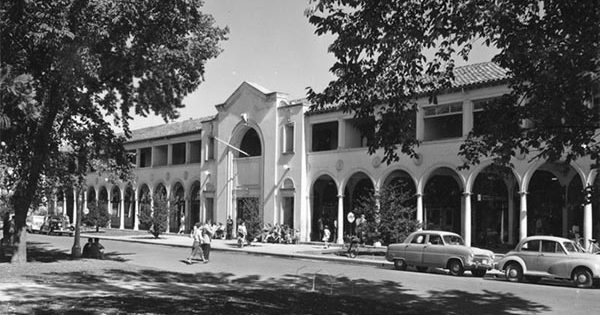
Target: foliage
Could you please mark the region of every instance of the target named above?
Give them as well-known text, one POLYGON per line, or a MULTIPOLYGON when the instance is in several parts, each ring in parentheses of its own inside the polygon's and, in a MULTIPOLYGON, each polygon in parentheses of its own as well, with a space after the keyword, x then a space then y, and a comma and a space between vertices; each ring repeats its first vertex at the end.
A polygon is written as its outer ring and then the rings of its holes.
MULTIPOLYGON (((132 112, 144 116, 152 111, 166 120, 177 118, 184 97, 202 83, 206 61, 217 56, 220 52, 218 45, 225 37, 227 30, 215 27, 212 17, 201 12, 202 0, 174 1, 149 0, 145 1, 119 1, 115 0, 91 1, 79 0, 33 1, 18 0, 0 2, 0 87, 2 95, 0 106, 0 141, 6 143, 5 151, 0 157, 0 163, 12 168, 15 185, 12 200, 16 213, 17 230, 23 230, 28 209, 42 193, 68 184, 63 181, 74 182, 80 190, 86 172, 93 170, 95 160, 100 159, 108 166, 126 175, 129 163, 122 144, 130 133, 128 121, 132 112), (125 130, 122 136, 116 135, 110 123, 125 130)), ((22 262, 26 261, 25 241, 18 240, 20 254, 15 256, 22 262)))
POLYGON ((403 185, 397 184, 395 185, 388 185, 380 190, 378 202, 374 194, 364 197, 360 199, 356 208, 357 216, 364 214, 367 221, 366 225, 367 243, 372 243, 376 241, 380 241, 384 244, 388 244, 403 241, 408 235, 421 227, 421 223, 416 220, 416 209, 414 191, 404 189, 403 185), (379 207, 376 206, 379 201, 379 207))
POLYGON ((387 163, 398 160, 398 152, 414 156, 419 141, 415 136, 416 97, 429 96, 430 103, 436 103, 436 95, 453 86, 455 58, 468 59, 474 43, 480 41, 499 50, 492 60, 509 72, 507 81, 510 92, 487 105, 484 122, 472 131, 460 149, 460 153, 467 161, 463 167, 479 162, 482 157, 491 157, 500 165, 510 164, 511 156, 532 152, 538 158, 571 160, 586 155, 598 162, 600 146, 596 141, 598 137, 600 98, 592 105, 593 93, 600 93, 600 1, 527 1, 481 1, 461 0, 452 2, 435 0, 413 1, 355 1, 313 0, 313 9, 307 10, 310 23, 316 26, 316 35, 333 34, 336 38, 329 48, 337 60, 330 70, 336 77, 322 92, 308 91, 308 97, 316 109, 331 104, 369 123, 360 130, 373 139, 369 143, 369 153, 383 147, 387 163))
POLYGON ((238 209, 238 218, 245 222, 246 228, 248 233, 247 236, 247 240, 250 244, 262 231, 263 223, 261 215, 263 206, 258 198, 242 198, 242 209, 238 209))
POLYGON ((155 194, 153 198, 153 207, 149 207, 149 203, 144 203, 140 208, 139 218, 141 226, 147 227, 149 232, 157 239, 160 235, 166 232, 168 227, 167 223, 167 219, 170 211, 173 212, 177 210, 176 204, 174 202, 168 203, 164 195, 159 194, 155 194))
POLYGON ((110 220, 110 215, 106 205, 100 202, 97 206, 95 203, 88 203, 87 207, 88 209, 88 213, 84 215, 81 222, 87 225, 96 227, 97 233, 101 227, 105 227, 109 224, 110 220))

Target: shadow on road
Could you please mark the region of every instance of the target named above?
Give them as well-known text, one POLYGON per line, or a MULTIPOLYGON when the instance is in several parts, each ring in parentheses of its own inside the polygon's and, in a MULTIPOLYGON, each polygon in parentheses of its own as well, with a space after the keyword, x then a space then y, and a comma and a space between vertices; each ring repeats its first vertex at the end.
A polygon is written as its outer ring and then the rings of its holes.
POLYGON ((473 293, 460 290, 429 291, 427 296, 418 296, 398 281, 374 281, 323 274, 290 274, 276 278, 263 278, 259 274, 240 278, 230 273, 216 273, 206 272, 191 274, 145 269, 129 271, 111 268, 94 273, 80 271, 63 273, 51 272, 27 280, 35 281, 35 285, 13 287, 9 290, 0 288, 0 295, 11 296, 9 307, 16 313, 45 314, 147 313, 168 314, 192 313, 231 314, 352 314, 476 314, 537 313, 551 311, 548 307, 521 298, 510 293, 485 290, 479 293, 473 293))
MULTIPOLYGON (((71 256, 71 252, 56 248, 49 248, 50 244, 51 243, 27 241, 27 262, 33 262, 50 263, 68 260, 73 260, 71 256)), ((129 261, 122 256, 132 255, 132 253, 112 252, 104 252, 104 259, 122 262, 129 261)), ((0 263, 9 263, 11 259, 11 255, 0 255, 0 263)))

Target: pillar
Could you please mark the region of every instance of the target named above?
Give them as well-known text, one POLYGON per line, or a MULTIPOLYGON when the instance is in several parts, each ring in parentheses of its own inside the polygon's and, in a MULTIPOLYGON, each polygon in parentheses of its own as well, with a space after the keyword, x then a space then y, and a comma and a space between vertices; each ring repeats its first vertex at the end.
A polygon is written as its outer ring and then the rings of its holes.
POLYGON ((519 192, 520 196, 520 208, 519 223, 520 225, 519 238, 521 240, 528 236, 527 231, 527 195, 528 193, 524 191, 520 191, 522 192, 519 192))
POLYGON ((344 220, 343 213, 343 195, 341 194, 337 196, 338 198, 338 206, 337 227, 337 236, 338 234, 337 243, 340 244, 344 244, 343 233, 344 220))
POLYGON ((138 198, 137 193, 135 193, 136 190, 134 190, 135 196, 134 197, 134 204, 135 214, 133 220, 134 218, 134 225, 133 229, 135 230, 139 230, 139 202, 138 198))
POLYGON ((463 234, 466 247, 467 246, 471 246, 471 228, 472 230, 471 221, 471 211, 472 213, 471 204, 471 192, 464 192, 463 197, 464 195, 464 200, 463 223, 463 234))
POLYGON ((72 218, 72 224, 75 225, 77 218, 77 201, 78 197, 77 190, 75 187, 73 190, 73 214, 71 220, 72 218))
POLYGON ((125 211, 125 191, 120 188, 120 205, 119 209, 120 215, 119 229, 124 229, 125 211))
POLYGON ((419 223, 421 223, 421 228, 418 229, 421 230, 424 223, 423 217, 424 213, 423 202, 423 194, 417 194, 416 197, 417 197, 416 204, 417 209, 416 210, 416 218, 419 223))
POLYGON ((592 213, 592 203, 586 203, 584 206, 584 214, 583 231, 584 245, 586 249, 589 245, 589 241, 588 240, 593 238, 592 231, 593 226, 592 213))

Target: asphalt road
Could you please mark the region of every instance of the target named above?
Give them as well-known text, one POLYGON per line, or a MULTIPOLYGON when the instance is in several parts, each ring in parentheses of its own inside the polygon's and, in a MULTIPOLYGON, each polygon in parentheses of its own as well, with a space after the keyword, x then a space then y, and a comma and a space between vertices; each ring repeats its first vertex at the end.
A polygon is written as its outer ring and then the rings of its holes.
MULTIPOLYGON (((233 281, 262 283, 266 285, 279 285, 283 283, 326 294, 375 295, 385 296, 391 292, 400 292, 391 296, 411 303, 415 301, 437 303, 443 310, 446 304, 452 306, 447 313, 491 313, 536 314, 540 313, 557 314, 597 314, 600 309, 600 289, 578 289, 568 283, 543 281, 539 284, 511 283, 494 277, 476 278, 466 275, 462 277, 454 277, 439 271, 423 273, 415 271, 397 271, 389 268, 333 263, 335 262, 300 259, 290 259, 268 256, 212 250, 209 264, 196 263, 190 266, 182 261, 189 255, 190 250, 186 248, 102 240, 108 258, 121 260, 129 264, 160 269, 171 272, 195 274, 211 274, 229 282, 233 281)), ((34 235, 30 234, 27 240, 69 252, 74 242, 72 237, 34 235)))

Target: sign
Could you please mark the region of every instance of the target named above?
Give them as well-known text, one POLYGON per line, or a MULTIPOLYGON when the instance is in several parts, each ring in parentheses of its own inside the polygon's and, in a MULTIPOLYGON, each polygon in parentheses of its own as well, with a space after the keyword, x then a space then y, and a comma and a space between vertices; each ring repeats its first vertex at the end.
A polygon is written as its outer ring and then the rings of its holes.
POLYGON ((350 211, 347 215, 347 219, 349 223, 353 223, 355 221, 355 217, 353 213, 351 212, 350 211))

